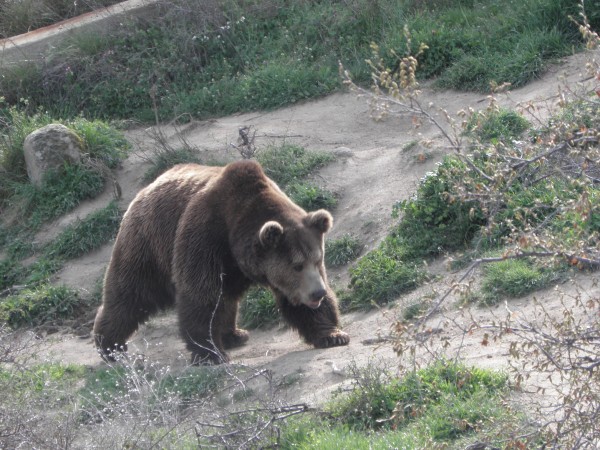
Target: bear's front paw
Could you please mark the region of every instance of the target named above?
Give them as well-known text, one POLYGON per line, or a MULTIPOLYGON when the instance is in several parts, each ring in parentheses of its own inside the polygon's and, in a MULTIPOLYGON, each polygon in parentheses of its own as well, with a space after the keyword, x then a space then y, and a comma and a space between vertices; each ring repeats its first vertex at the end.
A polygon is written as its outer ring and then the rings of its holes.
POLYGON ((326 348, 330 347, 347 345, 350 341, 350 336, 346 333, 339 330, 327 336, 323 337, 316 340, 313 344, 316 348, 326 348))

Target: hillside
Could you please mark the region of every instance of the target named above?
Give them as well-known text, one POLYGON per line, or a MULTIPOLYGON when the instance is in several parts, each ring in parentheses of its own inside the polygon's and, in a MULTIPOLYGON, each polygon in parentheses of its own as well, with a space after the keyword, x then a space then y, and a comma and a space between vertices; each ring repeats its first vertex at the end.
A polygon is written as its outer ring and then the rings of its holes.
MULTIPOLYGON (((194 121, 180 128, 164 125, 160 129, 174 146, 184 140, 209 159, 228 160, 239 158, 238 152, 229 144, 237 142, 238 127, 251 126, 256 130, 256 143, 259 147, 283 141, 333 153, 337 159, 314 175, 316 182, 338 194, 339 203, 333 212, 335 223, 330 239, 353 231, 371 250, 386 235, 392 223, 391 208, 394 203, 413 195, 420 179, 433 169, 447 151, 436 129, 425 123, 416 130, 410 117, 375 122, 370 118, 366 102, 350 93, 343 93, 270 112, 241 114, 208 121, 194 121), (407 144, 416 140, 433 142, 426 148, 420 145, 405 149, 407 144)), ((327 398, 323 391, 329 392, 345 382, 344 368, 354 362, 360 366, 373 361, 395 367, 398 359, 387 339, 403 307, 424 296, 439 296, 461 276, 462 272, 450 273, 442 261, 435 261, 430 269, 440 277, 396 301, 392 307, 365 313, 355 312, 343 316, 344 329, 353 337, 350 346, 317 351, 302 343, 295 333, 281 327, 265 330, 253 330, 249 344, 230 353, 235 363, 271 370, 276 379, 299 375, 300 381, 289 388, 286 395, 296 401, 319 403, 327 398)), ((470 364, 498 368, 507 367, 507 345, 481 346, 483 331, 465 334, 464 329, 477 321, 486 322, 505 315, 504 307, 456 309, 452 296, 444 303, 445 312, 430 319, 431 343, 421 349, 440 349, 440 344, 447 340, 452 344, 446 352, 450 358, 458 354, 470 364)), ((586 80, 583 70, 588 54, 575 54, 553 67, 544 77, 522 88, 498 96, 502 105, 518 109, 533 103, 542 117, 556 108, 560 86, 565 82, 575 85, 586 80)), ((41 360, 83 364, 93 368, 104 365, 96 353, 89 333, 94 312, 90 310, 87 322, 58 329, 41 330, 38 355, 41 360)), ((185 349, 178 336, 174 315, 168 314, 153 319, 134 336, 129 348, 160 364, 183 367, 187 364, 185 349)), ((120 207, 124 209, 142 185, 140 178, 146 169, 143 154, 153 147, 152 129, 137 129, 126 132, 136 151, 115 174, 122 191, 120 207)), ((110 257, 111 245, 68 263, 56 276, 55 282, 90 291, 104 271, 110 257)), ((425 87, 422 94, 423 104, 432 104, 431 112, 443 108, 451 114, 468 107, 480 109, 486 106, 485 95, 434 90, 425 87)), ((86 203, 41 231, 35 240, 43 241, 68 224, 107 204, 114 194, 108 189, 103 195, 86 203)), ((560 301, 560 296, 552 289, 509 302, 509 309, 529 318, 534 310, 531 297, 543 297, 547 306, 560 301)), ((332 285, 344 288, 348 282, 347 267, 329 271, 332 285)), ((578 281, 590 295, 598 295, 592 276, 580 275, 578 281)))

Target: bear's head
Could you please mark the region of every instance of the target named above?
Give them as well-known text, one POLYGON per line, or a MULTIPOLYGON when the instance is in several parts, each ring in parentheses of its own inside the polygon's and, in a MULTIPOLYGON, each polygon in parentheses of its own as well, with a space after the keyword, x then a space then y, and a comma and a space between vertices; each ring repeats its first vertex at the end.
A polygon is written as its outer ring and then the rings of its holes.
POLYGON ((329 231, 333 223, 331 214, 323 209, 305 215, 300 222, 284 225, 280 222, 271 220, 264 223, 260 229, 258 238, 263 250, 262 272, 269 285, 285 297, 294 305, 303 304, 314 309, 318 308, 327 293, 327 284, 323 260, 324 254, 324 234, 329 231))

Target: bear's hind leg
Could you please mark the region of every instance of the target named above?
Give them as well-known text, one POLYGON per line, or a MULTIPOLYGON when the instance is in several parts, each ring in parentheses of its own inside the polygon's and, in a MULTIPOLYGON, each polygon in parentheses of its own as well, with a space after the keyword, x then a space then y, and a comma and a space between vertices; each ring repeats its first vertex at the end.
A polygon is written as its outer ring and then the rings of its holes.
POLYGON ((221 301, 216 305, 203 305, 197 302, 191 301, 187 301, 182 295, 178 300, 178 312, 180 329, 181 335, 185 342, 188 349, 192 353, 191 363, 195 365, 206 364, 219 364, 228 362, 229 359, 224 349, 222 334, 219 330, 223 319, 223 306, 221 301))
POLYGON ((227 349, 238 347, 244 345, 249 339, 249 335, 248 331, 237 327, 237 322, 239 299, 231 299, 226 301, 222 319, 222 340, 224 348, 227 349))
POLYGON ((94 324, 93 332, 96 346, 104 359, 115 361, 112 353, 128 351, 126 343, 129 338, 151 315, 173 303, 173 296, 172 291, 167 283, 162 283, 157 279, 152 282, 147 282, 125 290, 118 288, 124 284, 118 281, 109 274, 106 279, 103 297, 103 303, 97 313, 94 324))

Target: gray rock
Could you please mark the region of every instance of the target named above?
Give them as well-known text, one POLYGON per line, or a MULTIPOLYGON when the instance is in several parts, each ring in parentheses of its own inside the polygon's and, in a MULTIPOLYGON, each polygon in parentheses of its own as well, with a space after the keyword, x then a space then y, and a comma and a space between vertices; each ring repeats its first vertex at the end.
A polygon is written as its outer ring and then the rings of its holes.
POLYGON ((50 124, 39 129, 28 135, 25 139, 23 148, 27 171, 30 181, 35 185, 40 186, 42 179, 48 170, 61 167, 65 162, 72 163, 79 163, 81 160, 81 153, 83 146, 81 138, 74 132, 65 126, 60 124, 50 124))

